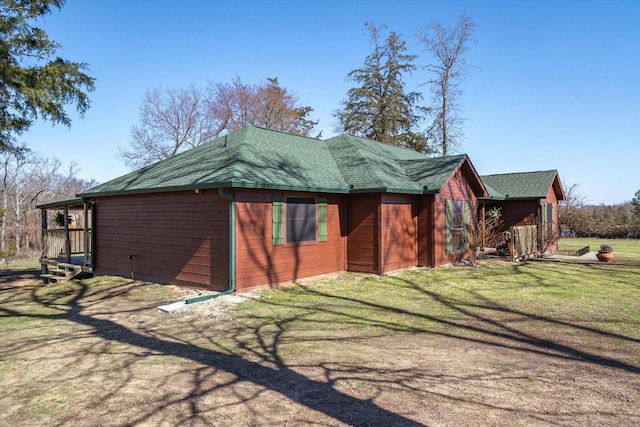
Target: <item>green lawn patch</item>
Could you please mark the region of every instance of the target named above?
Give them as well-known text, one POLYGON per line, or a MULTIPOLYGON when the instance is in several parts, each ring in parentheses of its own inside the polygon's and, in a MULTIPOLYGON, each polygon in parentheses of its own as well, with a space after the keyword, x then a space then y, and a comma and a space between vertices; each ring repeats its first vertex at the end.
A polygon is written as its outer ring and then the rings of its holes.
POLYGON ((474 267, 415 268, 386 276, 346 273, 261 292, 260 297, 219 312, 225 297, 192 305, 190 309, 163 314, 156 306, 185 297, 185 289, 106 276, 45 286, 23 269, 15 280, 6 273, 0 283, 0 423, 4 425, 238 425, 310 425, 566 424, 630 425, 640 417, 640 265, 635 242, 607 241, 624 262, 608 263, 538 260, 516 263, 495 260, 481 261, 474 267))

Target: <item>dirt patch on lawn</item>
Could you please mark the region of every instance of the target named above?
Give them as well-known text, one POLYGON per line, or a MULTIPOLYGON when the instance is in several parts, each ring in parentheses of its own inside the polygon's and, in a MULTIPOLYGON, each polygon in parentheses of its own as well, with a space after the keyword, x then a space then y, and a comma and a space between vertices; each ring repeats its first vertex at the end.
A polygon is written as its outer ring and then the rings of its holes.
MULTIPOLYGON (((22 341, 9 341, 0 351, 0 425, 104 425, 282 426, 555 425, 640 425, 640 340, 636 337, 595 334, 587 328, 574 328, 558 337, 558 330, 544 330, 535 326, 520 328, 520 319, 458 319, 428 332, 408 333, 361 332, 364 326, 355 323, 352 329, 325 331, 309 316, 309 330, 303 326, 287 327, 302 315, 294 311, 275 322, 267 316, 260 320, 250 313, 233 311, 239 304, 259 298, 260 293, 230 295, 199 303, 171 314, 157 310, 158 302, 139 296, 154 289, 152 285, 129 281, 110 290, 109 296, 88 294, 75 306, 57 302, 47 307, 64 315, 42 313, 30 323, 15 328, 30 328, 22 341), (40 336, 48 322, 58 322, 56 334, 40 336)), ((2 282, 2 292, 11 292, 30 282, 20 271, 11 286, 2 282)), ((191 292, 175 287, 172 298, 179 299, 191 292)))
POLYGON ((28 268, 24 269, 14 269, 0 268, 0 285, 7 284, 14 286, 21 284, 27 283, 36 280, 40 277, 40 271, 35 269, 28 268))

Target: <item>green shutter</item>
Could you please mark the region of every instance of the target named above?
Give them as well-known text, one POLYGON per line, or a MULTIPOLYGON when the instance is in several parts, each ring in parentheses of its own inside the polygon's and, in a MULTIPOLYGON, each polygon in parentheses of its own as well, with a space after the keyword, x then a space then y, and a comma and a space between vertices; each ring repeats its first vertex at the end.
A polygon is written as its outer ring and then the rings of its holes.
POLYGON ((541 237, 543 249, 546 245, 547 239, 546 233, 547 235, 547 205, 546 203, 542 203, 541 210, 541 219, 540 223, 541 227, 541 237))
POLYGON ((283 208, 283 197, 280 195, 273 195, 272 202, 272 245, 284 245, 284 231, 283 208))
POLYGON ((451 252, 451 213, 450 215, 451 204, 449 199, 446 199, 445 204, 446 216, 445 214, 446 222, 446 227, 445 225, 446 233, 446 254, 450 254, 451 252))
POLYGON ((547 226, 545 228, 547 235, 547 243, 552 243, 556 236, 556 230, 555 226, 556 226, 555 218, 553 210, 553 203, 546 203, 547 213, 545 217, 547 222, 547 226))
POLYGON ((471 202, 467 200, 465 203, 464 221, 465 231, 465 248, 467 251, 470 247, 471 227, 471 202))
POLYGON ((318 198, 318 242, 327 242, 327 198, 318 198))

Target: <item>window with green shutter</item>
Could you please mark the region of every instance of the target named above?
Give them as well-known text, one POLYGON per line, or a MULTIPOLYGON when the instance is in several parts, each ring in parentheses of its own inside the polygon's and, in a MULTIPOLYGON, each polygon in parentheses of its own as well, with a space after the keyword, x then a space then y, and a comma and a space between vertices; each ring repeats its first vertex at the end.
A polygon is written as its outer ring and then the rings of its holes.
POLYGON ((316 203, 316 198, 292 197, 283 198, 281 195, 274 195, 272 199, 272 245, 283 245, 286 243, 311 242, 315 241, 322 242, 326 242, 328 237, 327 212, 327 198, 318 198, 316 203))
POLYGON ((469 242, 471 223, 471 216, 470 202, 463 200, 452 200, 448 199, 445 201, 446 239, 446 253, 449 254, 463 252, 469 248, 469 242))

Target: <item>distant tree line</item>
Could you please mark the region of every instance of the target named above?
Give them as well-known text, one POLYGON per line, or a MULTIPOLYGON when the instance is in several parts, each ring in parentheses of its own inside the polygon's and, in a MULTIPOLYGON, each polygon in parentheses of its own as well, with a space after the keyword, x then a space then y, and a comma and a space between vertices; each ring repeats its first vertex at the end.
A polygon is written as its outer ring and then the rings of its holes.
POLYGON ((615 205, 584 205, 584 197, 579 192, 575 183, 566 190, 567 199, 559 203, 559 219, 563 236, 568 237, 628 238, 640 239, 640 189, 635 195, 631 202, 615 205))
POLYGON ((36 205, 56 200, 66 200, 74 198, 76 194, 96 185, 95 181, 76 178, 78 167, 73 163, 65 167, 58 158, 47 158, 22 146, 19 150, 6 150, 0 154, 0 262, 16 258, 30 258, 38 255, 41 248, 41 223, 39 210, 36 205))

